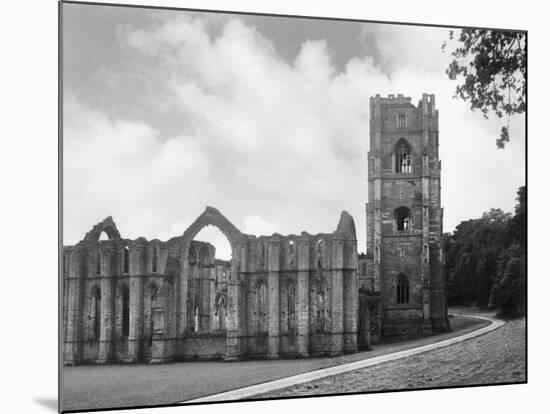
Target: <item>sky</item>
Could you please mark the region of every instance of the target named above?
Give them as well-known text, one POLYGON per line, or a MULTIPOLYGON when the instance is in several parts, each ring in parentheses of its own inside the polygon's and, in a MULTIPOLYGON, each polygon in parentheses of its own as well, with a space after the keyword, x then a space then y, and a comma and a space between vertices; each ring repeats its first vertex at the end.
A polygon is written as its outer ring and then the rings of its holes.
MULTIPOLYGON (((77 244, 93 225, 112 215, 123 238, 167 239, 180 235, 209 206, 214 206, 244 233, 257 235, 334 232, 342 209, 350 212, 356 223, 359 253, 365 251, 365 204, 367 200, 367 155, 369 144, 369 96, 401 93, 417 104, 423 93, 435 94, 439 116, 440 156, 442 163, 442 205, 444 209, 444 231, 451 232, 460 221, 477 218, 493 207, 513 213, 517 188, 525 183, 525 116, 514 116, 510 121, 511 142, 501 151, 495 145, 504 121, 472 112, 467 103, 453 98, 456 85, 444 73, 451 57, 440 49, 450 29, 388 24, 158 10, 87 5, 63 4, 63 244, 77 244)), ((228 241, 214 228, 205 228, 196 238, 214 243, 221 258, 229 258, 228 241)))

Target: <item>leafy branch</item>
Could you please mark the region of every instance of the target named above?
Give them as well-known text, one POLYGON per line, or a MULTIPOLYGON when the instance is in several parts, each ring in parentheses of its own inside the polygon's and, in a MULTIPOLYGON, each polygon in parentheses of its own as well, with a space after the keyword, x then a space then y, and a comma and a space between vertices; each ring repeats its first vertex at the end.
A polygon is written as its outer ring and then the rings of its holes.
MULTIPOLYGON (((499 31, 479 29, 462 29, 457 39, 458 45, 455 50, 450 53, 453 59, 445 71, 450 80, 460 80, 461 82, 456 88, 454 97, 469 102, 471 110, 480 110, 486 119, 490 110, 500 118, 506 115, 507 123, 502 127, 500 137, 497 141, 497 148, 505 148, 505 142, 509 142, 509 120, 512 115, 526 112, 526 38, 524 33, 519 32, 499 31)), ((455 31, 450 31, 449 36, 450 41, 455 38, 455 31)), ((443 52, 447 46, 447 42, 443 43, 442 48, 443 52)))

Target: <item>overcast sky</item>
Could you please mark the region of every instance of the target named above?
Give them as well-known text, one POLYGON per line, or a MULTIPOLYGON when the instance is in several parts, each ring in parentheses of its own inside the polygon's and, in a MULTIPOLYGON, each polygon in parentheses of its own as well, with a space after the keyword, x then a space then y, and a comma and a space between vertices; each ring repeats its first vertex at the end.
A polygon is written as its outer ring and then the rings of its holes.
MULTIPOLYGON (((341 210, 347 210, 355 218, 360 253, 365 250, 365 203, 367 199, 367 154, 369 143, 369 96, 403 93, 416 105, 422 93, 435 93, 440 123, 440 158, 442 162, 442 204, 444 208, 444 231, 451 231, 463 220, 479 217, 491 207, 513 212, 517 188, 525 183, 525 151, 524 116, 511 118, 511 141, 503 151, 494 144, 504 120, 486 119, 470 110, 468 104, 452 98, 456 85, 443 73, 451 58, 440 50, 449 29, 290 18, 247 16, 63 4, 63 120, 64 146, 63 161, 64 245, 76 244, 94 224, 111 214, 124 238, 168 239, 181 234, 209 205, 217 208, 243 232, 253 234, 298 234, 303 230, 313 233, 335 231, 341 210)), ((228 244, 216 232, 206 231, 206 238, 217 245, 221 257, 228 257, 228 244)))

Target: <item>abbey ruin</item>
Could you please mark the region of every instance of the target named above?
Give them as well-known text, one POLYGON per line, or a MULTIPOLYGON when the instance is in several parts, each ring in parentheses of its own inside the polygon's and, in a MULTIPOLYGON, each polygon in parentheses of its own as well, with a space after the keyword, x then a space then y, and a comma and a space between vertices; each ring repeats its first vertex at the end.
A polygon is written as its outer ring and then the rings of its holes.
POLYGON ((438 118, 434 95, 424 95, 416 108, 405 96, 371 97, 370 151, 368 156, 367 253, 358 255, 355 222, 347 212, 342 212, 335 230, 330 233, 257 236, 242 233, 217 209, 209 206, 182 235, 166 241, 122 238, 111 216, 95 225, 77 245, 63 247, 63 352, 65 365, 86 363, 161 362, 202 359, 291 358, 353 353, 386 336, 407 335, 448 330, 441 238, 443 210, 440 204, 440 163, 438 155, 438 118), (193 239, 204 226, 215 226, 228 238, 232 252, 231 261, 216 260, 214 245, 193 239), (109 240, 99 240, 102 233, 107 234, 109 240))

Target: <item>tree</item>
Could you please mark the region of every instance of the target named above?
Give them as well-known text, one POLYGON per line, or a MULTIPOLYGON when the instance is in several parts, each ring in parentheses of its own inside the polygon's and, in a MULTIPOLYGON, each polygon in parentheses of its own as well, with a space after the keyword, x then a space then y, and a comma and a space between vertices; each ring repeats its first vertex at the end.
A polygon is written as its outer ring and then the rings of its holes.
POLYGON ((514 243, 501 253, 496 277, 494 279, 489 304, 490 307, 498 310, 498 315, 505 317, 515 317, 523 315, 525 312, 526 264, 525 250, 519 245, 514 243))
POLYGON ((516 201, 519 203, 517 203, 515 209, 515 214, 509 227, 510 235, 513 239, 515 243, 519 244, 522 248, 526 249, 527 227, 526 186, 523 186, 518 189, 516 201))
POLYGON ((443 237, 443 246, 445 257, 445 269, 448 293, 448 301, 450 305, 465 304, 475 304, 482 307, 488 306, 498 311, 501 316, 519 316, 525 313, 526 259, 526 186, 519 188, 514 216, 499 209, 493 209, 483 214, 481 218, 464 221, 457 226, 452 235, 446 233, 443 237))
MULTIPOLYGON (((506 115, 507 123, 501 129, 501 135, 496 141, 497 147, 502 149, 509 140, 509 120, 511 115, 525 112, 526 106, 526 36, 525 32, 504 31, 464 28, 456 39, 458 45, 450 55, 454 58, 445 72, 452 81, 461 78, 462 82, 457 86, 454 97, 469 102, 472 110, 480 110, 486 119, 490 110, 500 118, 506 115)), ((452 29, 449 34, 449 40, 455 39, 455 33, 452 29)), ((441 49, 445 50, 447 43, 445 41, 441 49)))
POLYGON ((499 254, 509 243, 506 233, 507 226, 511 219, 511 215, 499 209, 491 209, 478 219, 461 222, 456 228, 451 238, 444 240, 449 297, 449 305, 473 303, 483 307, 488 305, 494 276, 497 270, 499 254))
POLYGON ((508 232, 508 236, 511 240, 511 244, 506 250, 502 251, 499 258, 498 269, 494 278, 490 299, 490 307, 497 309, 500 316, 513 317, 525 314, 526 297, 525 293, 526 289, 526 247, 527 225, 526 194, 526 186, 521 186, 518 191, 516 200, 518 201, 515 210, 515 214, 508 224, 507 228, 508 232))

